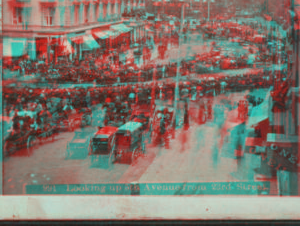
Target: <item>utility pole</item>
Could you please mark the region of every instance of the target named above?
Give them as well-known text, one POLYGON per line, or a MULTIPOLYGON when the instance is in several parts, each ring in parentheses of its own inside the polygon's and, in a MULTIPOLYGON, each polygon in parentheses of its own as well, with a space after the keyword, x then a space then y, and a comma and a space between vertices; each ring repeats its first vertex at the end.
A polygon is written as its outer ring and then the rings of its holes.
POLYGON ((210 21, 210 0, 208 0, 208 21, 210 21))
POLYGON ((181 7, 181 20, 179 34, 179 42, 178 51, 177 66, 176 77, 175 94, 174 106, 175 120, 174 126, 175 126, 174 130, 175 132, 177 120, 176 119, 177 115, 177 111, 179 95, 179 88, 180 70, 180 48, 182 36, 183 25, 184 21, 184 11, 185 3, 183 3, 181 7))
POLYGON ((210 19, 210 3, 213 2, 214 2, 214 0, 203 0, 205 3, 207 1, 208 3, 208 22, 210 19))
MULTIPOLYGON (((293 26, 292 28, 294 32, 294 46, 293 48, 296 53, 295 54, 296 56, 294 64, 294 67, 296 67, 295 73, 295 87, 299 88, 300 87, 299 80, 299 62, 300 46, 300 42, 299 44, 300 39, 300 35, 299 33, 300 31, 297 27, 297 31, 295 28, 294 23, 294 17, 293 15, 292 22, 293 26)), ((296 120, 295 118, 296 125, 299 125, 299 109, 297 106, 298 102, 295 94, 293 94, 293 100, 292 100, 295 107, 294 108, 295 114, 296 120)), ((298 160, 300 155, 299 148, 299 142, 300 130, 300 126, 298 126, 298 129, 296 129, 298 137, 297 147, 298 155, 298 160)), ((295 195, 299 195, 298 192, 298 182, 299 180, 298 175, 297 173, 295 184, 297 191, 295 194, 295 195)), ((295 11, 295 5, 294 0, 292 0, 291 4, 293 12, 295 11)), ((299 171, 299 167, 298 165, 297 172, 299 171)), ((298 9, 300 6, 298 5, 297 6, 298 9)), ((297 20, 297 22, 299 26, 299 22, 297 20)))

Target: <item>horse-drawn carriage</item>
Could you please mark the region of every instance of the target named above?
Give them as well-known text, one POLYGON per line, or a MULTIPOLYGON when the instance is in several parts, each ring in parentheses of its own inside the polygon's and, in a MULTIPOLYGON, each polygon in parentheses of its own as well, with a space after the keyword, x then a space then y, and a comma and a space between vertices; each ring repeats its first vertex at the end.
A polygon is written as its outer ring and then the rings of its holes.
POLYGON ((152 142, 156 141, 161 131, 160 124, 161 126, 161 120, 165 120, 165 126, 164 130, 166 131, 167 136, 173 134, 175 127, 174 123, 176 123, 175 120, 175 112, 173 107, 164 106, 160 105, 157 105, 152 119, 151 119, 149 132, 150 134, 150 138, 152 142))
POLYGON ((51 139, 52 142, 55 138, 55 132, 54 128, 52 124, 52 118, 50 113, 46 114, 42 111, 38 115, 33 112, 19 112, 14 116, 13 121, 13 126, 4 139, 4 145, 3 149, 4 156, 8 156, 14 152, 21 150, 27 150, 27 155, 30 155, 34 147, 44 141, 51 139))
POLYGON ((127 161, 129 159, 132 164, 137 158, 141 156, 145 153, 144 132, 143 128, 143 124, 139 122, 131 122, 131 121, 127 123, 120 127, 116 133, 116 147, 114 151, 113 149, 113 159, 117 160, 121 159, 124 160, 124 157, 127 161))

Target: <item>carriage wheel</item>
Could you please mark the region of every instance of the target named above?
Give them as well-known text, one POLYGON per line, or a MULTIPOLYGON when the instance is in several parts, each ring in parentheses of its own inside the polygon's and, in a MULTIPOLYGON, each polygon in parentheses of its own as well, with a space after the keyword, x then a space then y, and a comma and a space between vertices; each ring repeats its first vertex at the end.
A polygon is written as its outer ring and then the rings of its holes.
POLYGON ((55 140, 55 132, 53 130, 51 134, 52 142, 56 141, 55 140))
POLYGON ((132 156, 131 163, 134 163, 141 155, 142 154, 140 149, 138 148, 137 148, 133 151, 132 156))
POLYGON ((202 114, 202 119, 201 117, 202 123, 204 123, 206 122, 206 115, 204 114, 202 114))
POLYGON ((3 157, 8 157, 9 155, 12 151, 12 146, 9 141, 6 141, 3 148, 3 157))
POLYGON ((112 151, 109 158, 109 162, 108 162, 110 166, 114 164, 116 161, 117 160, 116 153, 115 151, 112 151))
POLYGON ((70 132, 74 132, 75 128, 74 123, 72 121, 69 125, 69 130, 70 132))
POLYGON ((157 133, 154 131, 152 131, 151 134, 151 143, 155 142, 157 139, 157 133))
POLYGON ((146 148, 145 147, 145 143, 143 141, 141 144, 141 149, 142 153, 145 153, 146 148))
POLYGON ((91 155, 92 153, 92 141, 90 140, 87 150, 87 155, 91 155))
POLYGON ((28 156, 29 156, 31 152, 32 152, 35 145, 36 145, 37 141, 36 137, 32 136, 29 136, 28 140, 27 141, 27 152, 28 156))
POLYGON ((92 120, 90 115, 87 115, 85 118, 85 126, 91 125, 91 120, 92 120))

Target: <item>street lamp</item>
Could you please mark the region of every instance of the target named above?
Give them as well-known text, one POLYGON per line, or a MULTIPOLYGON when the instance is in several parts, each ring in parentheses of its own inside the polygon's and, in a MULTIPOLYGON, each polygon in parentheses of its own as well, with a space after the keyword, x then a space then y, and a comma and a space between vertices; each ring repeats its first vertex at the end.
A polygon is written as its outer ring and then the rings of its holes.
POLYGON ((210 19, 210 5, 211 1, 213 3, 216 1, 214 0, 203 0, 204 3, 208 2, 208 22, 210 19))
POLYGON ((184 19, 185 6, 188 4, 184 3, 181 3, 181 20, 179 34, 178 54, 177 63, 176 77, 175 94, 174 107, 175 115, 174 130, 175 132, 176 126, 177 121, 176 123, 177 108, 179 96, 179 88, 180 70, 180 49, 182 34, 184 19))

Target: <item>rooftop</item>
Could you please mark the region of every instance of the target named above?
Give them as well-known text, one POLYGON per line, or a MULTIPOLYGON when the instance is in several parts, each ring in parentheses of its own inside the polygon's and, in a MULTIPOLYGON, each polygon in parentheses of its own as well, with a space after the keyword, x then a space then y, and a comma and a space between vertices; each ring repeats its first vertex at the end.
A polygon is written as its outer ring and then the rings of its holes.
POLYGON ((97 131, 95 135, 101 135, 101 137, 108 137, 115 133, 118 129, 117 127, 107 126, 103 128, 98 131, 97 131))
POLYGON ((132 132, 141 127, 142 125, 142 123, 136 122, 129 122, 120 127, 119 128, 118 130, 120 131, 123 130, 132 132))

